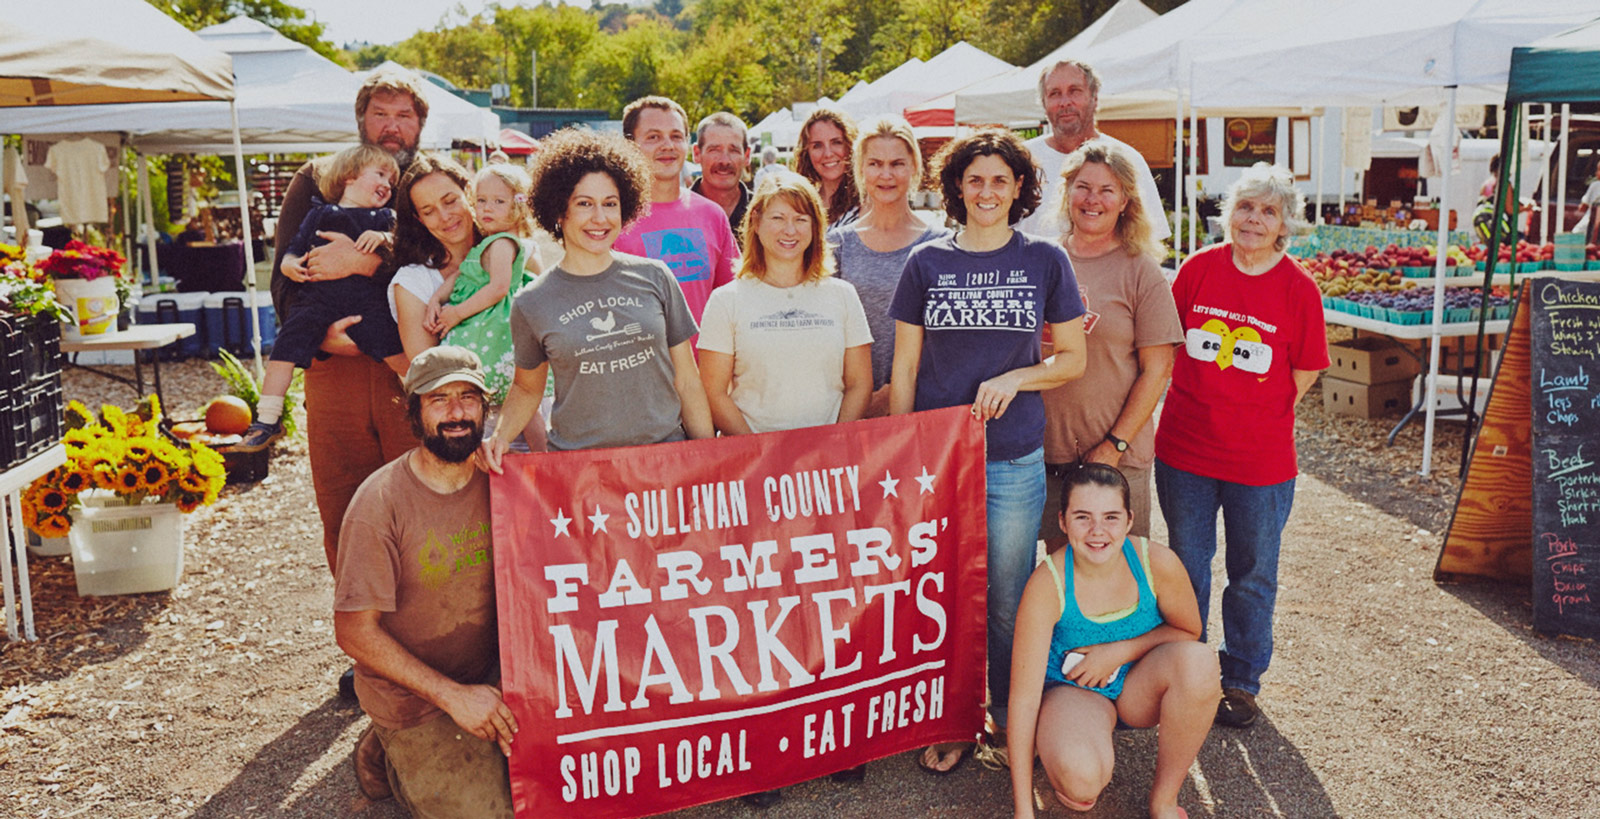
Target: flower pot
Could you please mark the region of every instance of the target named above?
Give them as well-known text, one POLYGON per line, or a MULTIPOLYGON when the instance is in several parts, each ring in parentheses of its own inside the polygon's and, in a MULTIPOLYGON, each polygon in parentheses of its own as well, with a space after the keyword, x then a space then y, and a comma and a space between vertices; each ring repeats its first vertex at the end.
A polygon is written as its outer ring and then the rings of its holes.
POLYGON ((73 524, 68 534, 79 596, 98 596, 162 591, 174 588, 182 574, 183 516, 175 504, 144 504, 135 506, 78 507, 72 511, 73 524))
POLYGON ((68 340, 79 340, 116 332, 120 305, 116 290, 115 280, 108 275, 96 279, 58 278, 52 280, 58 302, 72 314, 75 320, 63 327, 63 337, 68 340))

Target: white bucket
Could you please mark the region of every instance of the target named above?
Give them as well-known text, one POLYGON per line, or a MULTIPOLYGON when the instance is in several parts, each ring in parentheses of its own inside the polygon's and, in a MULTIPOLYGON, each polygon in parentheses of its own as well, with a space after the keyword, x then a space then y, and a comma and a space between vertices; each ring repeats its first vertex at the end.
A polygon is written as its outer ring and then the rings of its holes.
POLYGON ((52 280, 58 302, 69 310, 76 320, 63 326, 63 339, 78 340, 115 333, 120 305, 117 295, 115 282, 111 276, 103 276, 94 280, 59 278, 52 280))
POLYGON ((139 506, 81 507, 72 510, 73 523, 68 533, 79 596, 97 596, 162 591, 174 588, 183 572, 183 515, 174 504, 152 504, 139 506))

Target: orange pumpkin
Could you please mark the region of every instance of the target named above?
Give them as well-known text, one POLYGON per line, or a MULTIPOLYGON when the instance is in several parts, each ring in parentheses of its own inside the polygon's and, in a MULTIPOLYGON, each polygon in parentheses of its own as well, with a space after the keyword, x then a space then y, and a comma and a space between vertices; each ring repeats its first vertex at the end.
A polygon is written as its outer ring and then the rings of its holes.
POLYGON ((212 433, 227 435, 244 434, 253 419, 251 410, 248 404, 237 396, 217 396, 207 404, 204 417, 206 430, 212 433))

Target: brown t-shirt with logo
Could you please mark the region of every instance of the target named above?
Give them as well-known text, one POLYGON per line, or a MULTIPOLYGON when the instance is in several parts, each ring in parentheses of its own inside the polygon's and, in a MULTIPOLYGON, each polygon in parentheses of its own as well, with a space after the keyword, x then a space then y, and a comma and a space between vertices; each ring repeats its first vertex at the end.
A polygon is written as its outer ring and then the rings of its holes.
MULTIPOLYGON (((1043 393, 1046 421, 1044 444, 1046 463, 1075 463, 1106 438, 1120 413, 1139 372, 1138 348, 1181 343, 1185 339, 1170 286, 1155 262, 1147 257, 1131 257, 1118 248, 1096 258, 1071 258, 1085 305, 1086 365, 1083 377, 1043 393)), ((1119 463, 1130 468, 1148 467, 1154 459, 1154 423, 1147 422, 1131 440, 1119 463)))
MULTIPOLYGON (((380 611, 380 626, 420 661, 461 684, 491 683, 498 675, 498 650, 488 476, 478 471, 464 488, 452 494, 435 493, 416 476, 409 465, 413 450, 377 470, 362 484, 349 505, 341 531, 336 571, 335 611, 380 611)), ((441 711, 420 697, 357 663, 355 686, 362 707, 376 724, 396 731, 434 719, 441 711)))

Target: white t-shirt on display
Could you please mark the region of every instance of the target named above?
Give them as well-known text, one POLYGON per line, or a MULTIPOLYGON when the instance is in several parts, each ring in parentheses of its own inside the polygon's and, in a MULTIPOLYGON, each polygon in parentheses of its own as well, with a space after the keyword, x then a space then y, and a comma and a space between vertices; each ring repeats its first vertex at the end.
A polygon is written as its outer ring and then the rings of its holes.
MULTIPOLYGON (((1049 135, 1029 139, 1025 144, 1042 171, 1042 198, 1038 209, 1017 226, 1026 233, 1057 240, 1061 234, 1058 212, 1061 183, 1060 173, 1067 155, 1056 150, 1048 144, 1049 135)), ((1159 241, 1171 237, 1171 229, 1161 204, 1160 192, 1145 160, 1135 149, 1123 142, 1102 133, 1098 138, 1111 143, 1125 150, 1134 163, 1139 179, 1139 194, 1151 221, 1153 237, 1159 241)))
POLYGON ((106 145, 91 139, 83 138, 57 143, 48 150, 45 166, 56 175, 61 218, 64 224, 71 225, 108 223, 109 219, 107 202, 108 196, 105 173, 110 167, 106 145))
POLYGON ((842 401, 845 350, 873 343, 861 301, 850 283, 831 277, 787 288, 777 288, 753 278, 740 278, 713 291, 707 303, 698 348, 734 356, 731 397, 754 432, 785 430, 836 423, 842 401))

